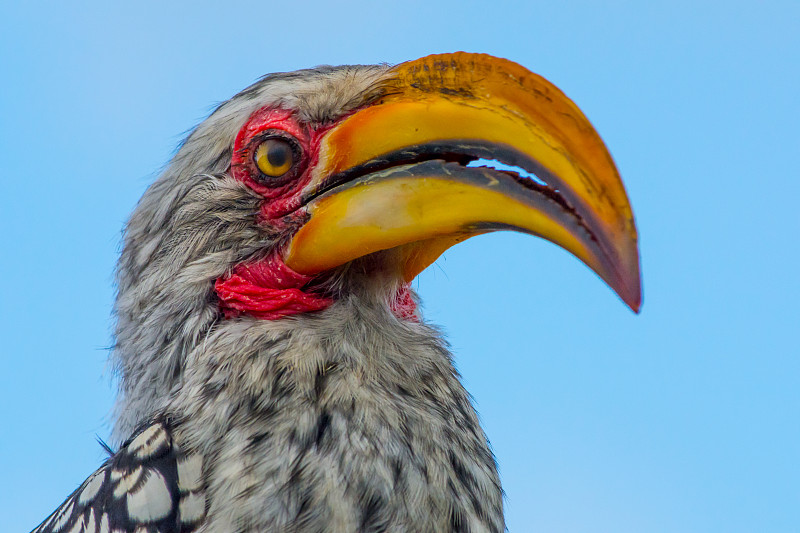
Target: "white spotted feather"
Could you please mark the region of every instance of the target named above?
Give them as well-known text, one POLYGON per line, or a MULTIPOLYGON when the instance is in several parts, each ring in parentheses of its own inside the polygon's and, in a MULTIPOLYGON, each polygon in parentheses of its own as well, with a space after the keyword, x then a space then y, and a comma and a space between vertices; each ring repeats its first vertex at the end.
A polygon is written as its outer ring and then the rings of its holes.
POLYGON ((171 434, 164 422, 154 422, 144 427, 125 445, 79 487, 57 510, 36 529, 33 533, 100 533, 125 532, 168 533, 193 531, 202 517, 205 505, 202 481, 201 462, 194 458, 184 456, 173 443, 171 434), (183 464, 183 477, 191 482, 191 487, 182 487, 179 481, 178 464, 183 464))

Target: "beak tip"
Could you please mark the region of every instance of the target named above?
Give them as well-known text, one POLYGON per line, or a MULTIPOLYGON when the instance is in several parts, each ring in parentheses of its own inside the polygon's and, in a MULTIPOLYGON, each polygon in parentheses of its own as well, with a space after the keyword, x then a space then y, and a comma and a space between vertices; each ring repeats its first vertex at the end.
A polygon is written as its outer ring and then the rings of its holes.
POLYGON ((641 308, 642 304, 641 297, 640 295, 635 301, 627 302, 628 305, 633 312, 637 315, 641 313, 641 308))
POLYGON ((634 237, 633 244, 633 248, 629 250, 629 254, 624 254, 629 258, 625 263, 627 268, 624 268, 623 283, 621 287, 620 296, 629 308, 637 315, 640 313, 643 302, 643 295, 640 264, 638 248, 634 237))
POLYGON ((627 306, 636 314, 640 314, 643 303, 643 298, 640 280, 637 277, 635 285, 627 288, 624 292, 619 294, 620 297, 627 306))

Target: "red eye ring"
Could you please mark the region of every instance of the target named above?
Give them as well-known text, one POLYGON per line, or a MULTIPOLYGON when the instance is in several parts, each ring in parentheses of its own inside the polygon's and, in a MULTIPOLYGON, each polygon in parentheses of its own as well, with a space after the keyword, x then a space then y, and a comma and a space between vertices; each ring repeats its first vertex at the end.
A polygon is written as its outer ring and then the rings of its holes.
MULTIPOLYGON (((242 183, 265 200, 261 207, 261 218, 271 221, 297 209, 300 205, 299 192, 310 179, 309 167, 313 166, 317 159, 317 146, 320 132, 319 128, 312 128, 296 119, 292 111, 279 108, 265 107, 254 112, 239 131, 234 141, 230 169, 230 173, 233 178, 242 183), (258 159, 266 155, 258 153, 262 143, 269 142, 290 149, 292 165, 282 174, 274 168, 262 165, 263 169, 259 168, 258 159)), ((274 154, 276 159, 271 163, 276 167, 282 167, 279 154, 274 154)), ((261 150, 268 152, 266 144, 261 150)), ((289 154, 284 150, 284 156, 289 154)))

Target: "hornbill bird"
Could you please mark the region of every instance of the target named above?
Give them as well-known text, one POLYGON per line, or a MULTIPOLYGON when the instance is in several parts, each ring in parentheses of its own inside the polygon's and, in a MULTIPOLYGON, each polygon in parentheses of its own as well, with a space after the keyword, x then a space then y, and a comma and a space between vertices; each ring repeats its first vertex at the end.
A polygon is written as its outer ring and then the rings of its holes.
POLYGON ((146 192, 128 222, 117 273, 116 328, 112 358, 121 380, 113 437, 122 445, 35 532, 362 532, 504 531, 503 497, 494 457, 440 333, 421 318, 410 282, 448 248, 472 236, 498 230, 514 230, 540 236, 568 250, 598 274, 634 312, 641 304, 637 235, 631 208, 611 156, 584 114, 554 85, 513 62, 481 54, 456 53, 430 56, 398 65, 324 67, 266 76, 221 105, 187 137, 168 166, 146 192), (481 165, 481 160, 500 162, 516 171, 481 165))

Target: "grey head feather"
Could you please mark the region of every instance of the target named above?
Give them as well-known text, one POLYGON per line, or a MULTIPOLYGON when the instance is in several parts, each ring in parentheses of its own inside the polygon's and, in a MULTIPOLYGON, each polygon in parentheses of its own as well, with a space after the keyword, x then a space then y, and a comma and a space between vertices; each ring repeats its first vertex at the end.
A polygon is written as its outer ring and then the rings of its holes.
POLYGON ((327 67, 267 76, 220 106, 188 136, 166 169, 144 195, 127 224, 117 273, 116 342, 111 358, 121 380, 114 435, 119 444, 140 424, 158 414, 174 420, 174 441, 187 453, 202 453, 208 514, 199 531, 503 531, 502 496, 495 462, 467 392, 463 388, 441 335, 429 325, 397 319, 388 306, 401 280, 387 252, 367 257, 335 270, 319 282, 340 297, 325 311, 268 322, 247 317, 222 320, 213 291, 214 281, 239 263, 265 255, 279 236, 269 228, 255 223, 261 199, 228 174, 234 137, 253 111, 268 105, 294 109, 301 119, 313 124, 328 122, 380 96, 380 82, 388 76, 386 66, 327 67))
POLYGON ((112 361, 120 379, 120 393, 116 409, 114 437, 118 444, 180 384, 185 356, 210 329, 218 318, 218 311, 212 297, 213 282, 233 266, 268 249, 272 244, 268 229, 258 227, 254 222, 260 198, 227 175, 234 140, 238 131, 255 110, 268 105, 295 109, 301 118, 311 123, 330 121, 377 96, 376 87, 387 71, 385 66, 326 67, 268 75, 221 105, 187 137, 165 170, 147 190, 132 214, 125 229, 123 249, 117 269, 118 294, 115 307, 116 323, 112 361))

